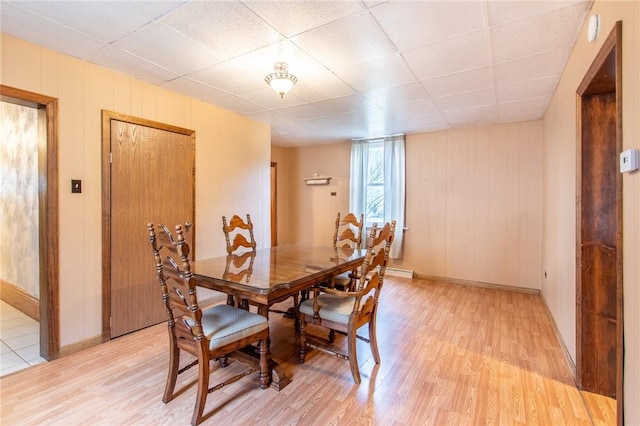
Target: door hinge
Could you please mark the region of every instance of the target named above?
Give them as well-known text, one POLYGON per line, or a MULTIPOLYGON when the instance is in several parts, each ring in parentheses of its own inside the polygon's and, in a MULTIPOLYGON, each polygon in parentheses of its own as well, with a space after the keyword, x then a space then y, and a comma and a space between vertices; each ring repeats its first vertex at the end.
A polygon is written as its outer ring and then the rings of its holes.
POLYGON ((110 151, 109 156, 109 162, 111 165, 112 161, 112 154, 110 151))
POLYGON ((109 322, 109 327, 112 328, 113 326, 113 319, 111 316, 109 322))

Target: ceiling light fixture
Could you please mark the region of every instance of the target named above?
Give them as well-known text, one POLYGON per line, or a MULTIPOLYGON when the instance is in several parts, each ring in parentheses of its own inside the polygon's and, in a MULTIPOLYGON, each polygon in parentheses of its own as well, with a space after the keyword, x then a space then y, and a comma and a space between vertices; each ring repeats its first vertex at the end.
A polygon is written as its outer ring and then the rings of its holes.
POLYGON ((276 62, 274 65, 274 72, 265 77, 265 82, 271 86, 271 88, 283 98, 285 94, 289 91, 298 80, 298 78, 288 72, 288 64, 285 62, 276 62))

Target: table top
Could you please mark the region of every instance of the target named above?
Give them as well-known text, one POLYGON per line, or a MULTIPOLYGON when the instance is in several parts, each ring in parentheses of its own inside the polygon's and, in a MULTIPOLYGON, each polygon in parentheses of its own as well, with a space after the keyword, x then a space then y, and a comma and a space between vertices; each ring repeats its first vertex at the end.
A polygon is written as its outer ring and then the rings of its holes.
POLYGON ((257 249, 254 256, 249 255, 244 257, 231 255, 199 260, 192 263, 191 269, 200 286, 228 292, 238 291, 262 295, 266 295, 296 291, 327 280, 337 274, 354 269, 363 262, 366 251, 346 248, 335 248, 331 246, 315 246, 295 243, 267 248, 257 249), (251 269, 242 274, 236 273, 243 269, 251 269))

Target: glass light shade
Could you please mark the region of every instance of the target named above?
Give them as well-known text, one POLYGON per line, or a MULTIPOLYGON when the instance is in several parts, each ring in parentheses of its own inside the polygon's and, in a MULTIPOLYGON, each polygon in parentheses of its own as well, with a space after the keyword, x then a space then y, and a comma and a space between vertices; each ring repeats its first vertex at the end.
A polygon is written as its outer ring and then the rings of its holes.
POLYGON ((276 62, 274 65, 274 73, 270 74, 265 77, 265 81, 269 84, 271 88, 283 98, 286 93, 290 90, 297 81, 297 77, 289 73, 288 72, 288 64, 284 62, 276 62))
POLYGON ((292 80, 285 78, 273 78, 269 83, 272 89, 277 93, 283 98, 286 93, 291 90, 294 84, 292 80))

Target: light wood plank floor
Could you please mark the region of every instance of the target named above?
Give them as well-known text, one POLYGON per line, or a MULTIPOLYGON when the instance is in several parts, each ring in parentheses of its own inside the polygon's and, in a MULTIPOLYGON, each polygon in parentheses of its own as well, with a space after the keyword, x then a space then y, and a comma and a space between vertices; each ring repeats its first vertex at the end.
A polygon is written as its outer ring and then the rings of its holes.
MULTIPOLYGON (((272 353, 292 378, 292 383, 281 391, 258 389, 256 376, 244 379, 209 395, 205 411, 210 414, 205 424, 244 425, 311 425, 344 424, 411 425, 598 425, 615 424, 615 404, 597 398, 585 399, 576 388, 540 297, 536 295, 433 282, 425 280, 386 277, 378 319, 378 333, 382 362, 375 367, 367 344, 359 341, 358 346, 362 383, 358 386, 352 382, 348 362, 314 350, 310 351, 305 364, 297 364, 297 339, 290 320, 273 313, 270 322, 273 332, 272 353), (595 405, 601 413, 593 421, 586 405, 595 405)), ((0 379, 1 397, 0 424, 5 425, 189 425, 195 395, 195 370, 179 380, 178 386, 189 385, 176 399, 165 405, 161 401, 168 364, 166 326, 161 324, 57 360, 32 367, 0 379)), ((213 382, 243 369, 243 364, 232 360, 229 368, 221 369, 214 363, 213 382)), ((338 337, 336 345, 343 345, 345 340, 338 337)))

